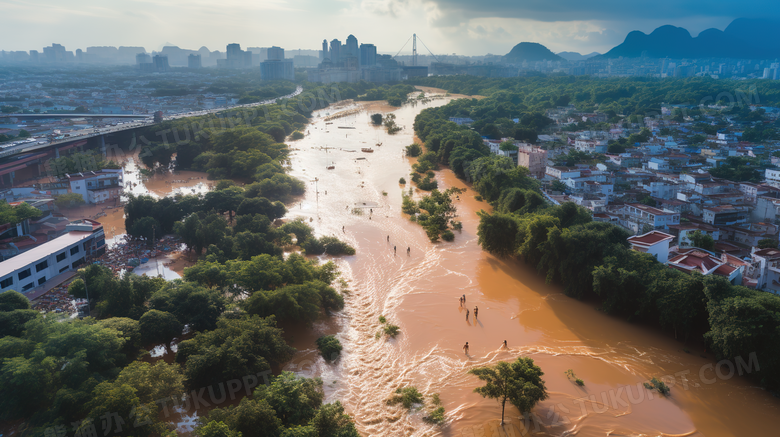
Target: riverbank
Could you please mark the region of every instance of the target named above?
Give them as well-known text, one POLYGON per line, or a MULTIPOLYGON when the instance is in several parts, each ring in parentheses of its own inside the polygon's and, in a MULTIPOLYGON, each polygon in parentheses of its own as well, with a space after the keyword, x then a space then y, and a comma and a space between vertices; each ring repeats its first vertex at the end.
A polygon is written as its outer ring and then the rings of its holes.
MULTIPOLYGON (((422 229, 402 215, 400 176, 409 180, 411 159, 403 157, 403 148, 414 141, 412 127, 415 115, 424 108, 446 104, 444 98, 395 110, 397 124, 406 128, 393 136, 369 123, 370 110, 335 121, 334 125, 356 128, 340 130, 324 123, 322 113, 310 123, 308 137, 292 143, 292 175, 306 181, 310 188, 298 208, 291 208, 288 217, 311 219, 318 235, 337 235, 356 247, 358 255, 337 260, 352 289, 340 318, 344 327, 336 334, 344 345, 343 357, 332 366, 311 355, 297 354, 290 366, 308 376, 321 375, 326 382, 327 400, 342 400, 364 435, 491 435, 501 413, 496 403, 472 392, 479 382, 465 372, 470 368, 524 355, 532 357, 543 370, 551 397, 535 410, 539 420, 528 424, 553 436, 571 432, 581 436, 626 435, 764 435, 779 412, 776 399, 741 378, 719 379, 710 385, 699 378, 700 370, 714 364, 713 359, 685 352, 681 343, 597 311, 592 305, 566 297, 557 286, 545 284, 535 271, 520 263, 498 259, 482 251, 477 242, 477 212, 490 206, 476 200, 471 189, 456 204, 463 227, 452 243, 429 243, 422 229), (447 424, 439 427, 423 423, 419 414, 410 414, 383 402, 396 388, 413 384, 425 393, 439 393, 447 411, 447 424), (688 377, 684 383, 679 376, 669 399, 645 391, 641 384, 652 376, 677 375, 688 377), (402 329, 396 340, 376 340, 380 314, 402 329), (466 293, 468 307, 479 306, 480 319, 467 321, 456 297, 466 293), (355 215, 351 211, 355 205, 371 202, 374 214, 355 215), (586 386, 578 387, 563 373, 571 368, 586 386), (382 142, 371 155, 358 150, 382 142), (465 357, 460 349, 469 340, 471 355, 465 357), (504 339, 509 343, 509 351, 498 350, 504 339), (316 362, 304 368, 298 364, 307 360, 316 362)), ((447 169, 436 173, 441 190, 452 186, 469 189, 447 169)), ((513 408, 508 413, 516 436, 524 429, 513 408)))

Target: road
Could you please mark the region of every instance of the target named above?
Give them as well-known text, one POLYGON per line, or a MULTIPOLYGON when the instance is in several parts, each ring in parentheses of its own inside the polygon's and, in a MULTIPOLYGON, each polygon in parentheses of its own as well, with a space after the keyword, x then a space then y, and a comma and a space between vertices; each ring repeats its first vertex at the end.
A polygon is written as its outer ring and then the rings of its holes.
MULTIPOLYGON (((45 144, 39 144, 45 140, 41 139, 34 142, 20 144, 13 146, 7 146, 0 151, 0 158, 4 158, 24 153, 28 153, 44 149, 58 145, 70 143, 75 141, 137 128, 148 126, 154 124, 152 120, 141 120, 143 121, 127 122, 120 123, 115 126, 108 126, 89 130, 85 129, 82 133, 71 133, 70 136, 59 140, 51 141, 46 140, 45 144)), ((241 108, 249 108, 276 103, 280 99, 292 98, 298 95, 304 90, 299 85, 293 93, 277 98, 255 103, 249 104, 231 106, 199 111, 192 111, 165 116, 163 120, 172 120, 218 113, 227 110, 241 108)))

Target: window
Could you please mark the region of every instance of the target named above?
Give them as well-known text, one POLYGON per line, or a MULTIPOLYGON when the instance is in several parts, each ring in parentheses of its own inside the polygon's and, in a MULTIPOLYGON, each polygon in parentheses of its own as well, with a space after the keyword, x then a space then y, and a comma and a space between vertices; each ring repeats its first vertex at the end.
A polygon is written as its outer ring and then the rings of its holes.
POLYGON ((40 272, 42 270, 47 268, 48 266, 48 260, 44 260, 43 262, 37 264, 36 267, 36 272, 40 272))
POLYGON ((67 254, 66 252, 62 252, 56 256, 56 262, 60 262, 67 258, 67 254))
POLYGON ((30 276, 31 276, 31 272, 29 268, 25 270, 18 273, 18 279, 21 280, 30 276))
POLYGON ((2 288, 6 288, 12 285, 13 285, 13 277, 11 276, 1 281, 0 282, 0 289, 2 288))
POLYGON ((71 266, 67 265, 66 266, 60 269, 59 272, 60 273, 62 273, 69 269, 70 267, 71 266))
POLYGON ((26 291, 32 288, 34 284, 34 282, 32 282, 22 287, 22 291, 26 291))
POLYGON ((72 264, 72 268, 75 269, 79 266, 84 263, 84 258, 80 258, 72 264))
POLYGON ((38 285, 41 285, 45 283, 46 281, 46 277, 44 276, 45 277, 41 277, 38 281, 38 285))
POLYGON ((70 249, 70 255, 74 255, 78 253, 79 253, 79 249, 78 245, 70 249))

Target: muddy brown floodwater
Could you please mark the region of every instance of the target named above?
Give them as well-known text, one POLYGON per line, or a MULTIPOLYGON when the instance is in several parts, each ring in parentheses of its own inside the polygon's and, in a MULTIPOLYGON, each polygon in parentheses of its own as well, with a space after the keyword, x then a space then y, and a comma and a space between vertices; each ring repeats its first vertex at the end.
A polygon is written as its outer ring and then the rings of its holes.
MULTIPOLYGON (((496 258, 482 251, 477 242, 478 211, 490 206, 475 200, 473 190, 461 195, 456 203, 463 228, 452 242, 429 243, 423 230, 401 213, 401 176, 409 181, 411 159, 403 157, 403 148, 413 142, 413 119, 423 108, 443 105, 456 96, 441 96, 426 103, 393 110, 403 131, 391 136, 370 124, 369 115, 374 110, 388 111, 394 109, 371 103, 372 110, 334 119, 335 112, 356 109, 357 105, 325 109, 317 114, 304 139, 292 142, 292 174, 307 182, 309 188, 302 202, 290 208, 289 217, 311 218, 317 234, 338 236, 356 247, 358 255, 337 260, 351 288, 344 311, 333 321, 315 326, 315 334, 292 334, 292 344, 302 350, 286 367, 306 376, 322 376, 328 401, 340 400, 355 419, 358 429, 365 436, 520 436, 526 429, 543 435, 564 436, 646 435, 747 436, 776 435, 780 401, 742 377, 727 378, 729 366, 720 366, 720 379, 713 370, 714 358, 699 350, 684 352, 683 345, 661 333, 605 315, 589 304, 566 297, 558 286, 546 284, 532 269, 520 263, 496 258), (550 398, 535 408, 534 415, 524 420, 513 407, 507 406, 507 425, 499 429, 500 405, 472 392, 480 382, 466 373, 470 368, 528 355, 543 369, 550 398), (409 413, 384 402, 396 388, 414 384, 424 394, 439 393, 448 419, 443 427, 423 423, 421 411, 409 413), (312 349, 313 338, 324 332, 335 332, 344 345, 343 357, 334 365, 325 364, 312 349), (652 376, 672 375, 676 381, 667 399, 641 387, 652 376), (380 314, 401 328, 397 339, 376 339, 380 314), (472 317, 468 322, 457 298, 465 293, 472 317), (563 373, 569 368, 586 383, 580 388, 563 373), (353 207, 370 206, 374 213, 353 214, 353 207), (465 356, 461 348, 468 340, 471 355, 465 356), (473 319, 473 306, 479 306, 479 319, 473 319), (505 339, 510 350, 499 349, 505 339), (374 153, 363 153, 360 148, 372 148, 374 153)), ((440 188, 467 186, 446 169, 437 173, 440 188)))

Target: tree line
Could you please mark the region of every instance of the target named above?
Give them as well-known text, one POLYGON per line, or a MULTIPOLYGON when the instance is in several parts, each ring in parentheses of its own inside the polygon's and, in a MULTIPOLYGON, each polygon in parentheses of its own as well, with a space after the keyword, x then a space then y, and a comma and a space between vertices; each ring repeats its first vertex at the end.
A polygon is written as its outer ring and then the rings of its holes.
MULTIPOLYGON (((721 359, 745 359, 755 352, 761 367, 750 375, 772 389, 780 388, 780 354, 772 345, 780 333, 780 296, 733 285, 718 276, 688 275, 660 264, 653 256, 631 250, 627 242, 628 232, 613 224, 593 221, 590 211, 569 202, 553 207, 541 195, 538 182, 529 176, 526 169, 515 165, 510 158, 487 154, 475 131, 444 120, 465 104, 456 100, 440 108, 424 110, 415 120, 415 132, 425 143, 426 151, 444 155, 441 145, 452 141, 448 164, 458 176, 472 183, 475 191, 493 206, 493 213, 480 211, 479 242, 483 249, 499 256, 518 257, 536 268, 548 281, 561 284, 566 294, 579 299, 592 298, 600 300, 602 310, 635 321, 651 322, 659 325, 683 341, 702 341, 721 359)), ((504 89, 479 101, 484 106, 498 105, 507 95, 504 89)), ((521 85, 543 80, 567 82, 565 78, 517 79, 521 85)), ((467 84, 471 78, 438 78, 455 87, 460 79, 467 84)), ((649 81, 647 85, 664 86, 662 82, 649 81)), ((589 83, 598 81, 582 79, 589 83)))
MULTIPOLYGON (((310 226, 298 219, 276 227, 273 222, 287 212, 283 202, 303 193, 305 185, 284 173, 280 163, 287 152, 286 146, 255 127, 242 126, 204 140, 208 150, 186 153, 187 145, 181 147, 182 158, 208 154, 200 160, 217 172, 232 173, 234 164, 217 155, 239 152, 264 153, 271 161, 251 168, 255 181, 241 188, 231 181, 220 181, 209 194, 157 199, 135 195, 125 204, 126 227, 131 235, 151 241, 169 233, 176 233, 199 260, 195 266, 185 270, 184 279, 172 281, 129 275, 117 276, 108 268, 96 263, 83 268, 68 289, 72 297, 89 298, 94 317, 65 321, 51 313, 44 316, 32 310, 26 297, 12 290, 0 295, 0 419, 20 421, 19 432, 25 435, 64 435, 72 431, 90 436, 109 417, 125 425, 109 431, 122 436, 174 435, 174 431, 163 417, 166 409, 186 401, 183 394, 205 389, 224 393, 226 381, 258 374, 272 375, 272 370, 290 359, 294 351, 285 341, 276 321, 308 324, 344 307, 344 298, 334 285, 339 273, 332 262, 321 264, 296 253, 283 257, 283 248, 303 253, 354 254, 354 248, 334 238, 317 238, 310 226), (174 339, 178 339, 175 363, 139 361, 148 346, 162 343, 167 348, 174 339), (183 339, 185 327, 191 334, 183 339)), ((218 408, 201 418, 195 434, 205 436, 358 436, 353 423, 340 404, 325 404, 321 381, 284 374, 273 377, 235 407, 218 408), (304 386, 307 400, 300 397, 304 386)), ((1 212, 11 221, 26 218, 28 210, 23 207, 1 212)))

